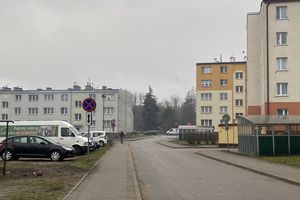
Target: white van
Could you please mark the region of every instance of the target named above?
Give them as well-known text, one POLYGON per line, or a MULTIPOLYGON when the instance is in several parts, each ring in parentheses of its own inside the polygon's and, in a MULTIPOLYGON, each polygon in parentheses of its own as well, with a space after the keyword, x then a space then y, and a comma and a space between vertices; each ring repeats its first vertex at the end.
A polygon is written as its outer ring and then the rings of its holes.
POLYGON ((178 135, 179 133, 179 132, 178 128, 173 128, 169 129, 166 133, 168 135, 178 135))
MULTIPOLYGON (((9 124, 8 136, 32 135, 36 135, 48 137, 60 144, 72 147, 76 150, 76 154, 79 155, 84 153, 87 151, 88 143, 88 139, 81 136, 77 129, 69 123, 64 121, 17 121, 9 124)), ((4 140, 6 136, 6 123, 0 123, 0 141, 4 140)))
MULTIPOLYGON (((100 146, 101 147, 105 146, 106 143, 107 145, 107 139, 106 132, 104 131, 90 131, 90 141, 98 142, 100 146)), ((88 137, 88 133, 84 133, 82 136, 87 138, 88 137)))

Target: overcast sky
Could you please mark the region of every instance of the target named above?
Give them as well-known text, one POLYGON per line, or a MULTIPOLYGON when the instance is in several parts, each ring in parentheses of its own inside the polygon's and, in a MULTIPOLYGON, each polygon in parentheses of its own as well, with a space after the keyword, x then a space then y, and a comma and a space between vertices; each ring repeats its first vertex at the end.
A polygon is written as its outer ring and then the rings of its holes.
POLYGON ((133 92, 147 93, 149 84, 153 88, 155 96, 161 101, 175 95, 179 96, 183 99, 188 90, 195 86, 195 64, 201 62, 212 62, 222 54, 223 61, 228 61, 232 55, 238 60, 243 60, 243 53, 246 49, 246 17, 248 12, 258 12, 261 0, 220 0, 216 1, 198 0, 20 0, 0 0, 0 86, 21 86, 25 89, 33 89, 49 87, 56 89, 66 89, 71 87, 75 81, 83 88, 89 79, 97 89, 104 85, 113 88, 123 88, 133 92))

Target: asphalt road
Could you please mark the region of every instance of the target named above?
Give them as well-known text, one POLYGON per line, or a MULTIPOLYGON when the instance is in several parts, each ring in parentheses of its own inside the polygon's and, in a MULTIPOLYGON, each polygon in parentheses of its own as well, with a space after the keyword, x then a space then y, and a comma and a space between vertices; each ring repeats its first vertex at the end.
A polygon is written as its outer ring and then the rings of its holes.
POLYGON ((173 149, 157 144, 156 140, 166 139, 166 136, 162 136, 153 138, 131 142, 130 145, 136 168, 143 199, 148 200, 201 200, 199 199, 211 200, 300 200, 300 188, 296 186, 264 176, 212 160, 196 154, 197 149, 173 149))

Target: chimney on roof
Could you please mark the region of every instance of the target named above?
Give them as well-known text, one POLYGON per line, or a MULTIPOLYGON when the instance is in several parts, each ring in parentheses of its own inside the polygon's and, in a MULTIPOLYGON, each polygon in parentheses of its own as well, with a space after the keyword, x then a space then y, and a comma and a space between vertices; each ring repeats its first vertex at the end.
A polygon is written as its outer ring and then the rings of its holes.
POLYGON ((107 86, 102 86, 102 90, 106 90, 107 88, 107 86))
POLYGON ((46 90, 52 90, 52 88, 50 87, 46 87, 46 90))

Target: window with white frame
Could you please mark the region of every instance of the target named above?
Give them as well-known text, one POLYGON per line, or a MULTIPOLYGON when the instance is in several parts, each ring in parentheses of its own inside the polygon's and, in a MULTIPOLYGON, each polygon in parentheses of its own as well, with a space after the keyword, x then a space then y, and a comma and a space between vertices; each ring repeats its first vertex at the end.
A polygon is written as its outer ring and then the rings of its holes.
POLYGON ((105 100, 108 101, 113 101, 114 99, 114 94, 105 94, 105 100))
POLYGON ((2 108, 8 108, 8 101, 2 101, 2 108))
POLYGON ((105 107, 104 110, 104 114, 113 114, 114 108, 112 107, 105 107))
POLYGON ((38 114, 38 108, 30 107, 32 108, 28 108, 28 112, 30 115, 37 114, 38 114))
POLYGON ((21 99, 22 95, 15 95, 15 101, 21 101, 21 99))
POLYGON ((220 73, 227 73, 227 66, 220 66, 220 73))
POLYGON ((2 114, 1 117, 2 115, 2 120, 8 120, 8 114, 2 114))
POLYGON ((227 86, 227 80, 225 79, 221 79, 220 81, 220 85, 223 86, 227 86))
POLYGON ((201 106, 201 113, 212 113, 212 106, 201 106))
POLYGON ((13 113, 17 114, 21 114, 21 108, 19 107, 15 107, 15 112, 13 113))
POLYGON ((61 101, 68 101, 68 94, 61 94, 61 101))
POLYGON ((38 95, 29 95, 29 101, 38 101, 38 95))
POLYGON ((104 120, 104 127, 107 128, 111 128, 111 120, 104 120))
POLYGON ((236 72, 235 74, 235 78, 238 79, 243 79, 243 72, 236 72))
POLYGON ((277 40, 275 41, 277 41, 277 45, 286 45, 287 43, 287 32, 277 32, 276 35, 277 40))
POLYGON ((228 112, 228 107, 226 106, 220 106, 220 113, 223 114, 227 114, 228 112))
POLYGON ((81 101, 75 101, 75 107, 78 108, 82 106, 82 105, 81 101))
POLYGON ((242 107, 243 105, 243 100, 241 99, 236 99, 235 101, 235 105, 238 107, 242 107))
POLYGON ((277 109, 277 115, 280 116, 284 116, 288 115, 288 109, 277 109))
POLYGON ((201 82, 203 87, 207 87, 212 85, 212 80, 202 80, 201 82))
POLYGON ((68 112, 68 111, 67 107, 61 107, 61 114, 67 114, 68 112))
POLYGON ((276 18, 277 20, 281 20, 288 19, 287 10, 287 6, 277 6, 276 9, 276 18))
POLYGON ((228 100, 228 93, 220 93, 220 100, 228 100))
POLYGON ((236 92, 237 93, 243 93, 243 86, 235 86, 236 92))
POLYGON ((45 107, 44 110, 44 114, 53 114, 54 112, 54 108, 49 107, 45 107))
POLYGON ((285 96, 288 95, 288 83, 277 83, 277 95, 281 96, 285 96))
POLYGON ((47 101, 53 101, 54 99, 54 94, 44 94, 44 100, 47 101))
POLYGON ((201 126, 212 126, 212 120, 210 119, 205 119, 201 120, 201 126))
POLYGON ((76 113, 75 116, 75 120, 77 121, 81 121, 82 117, 80 113, 76 113))
POLYGON ((201 100, 212 100, 212 93, 201 93, 201 100))
POLYGON ((204 66, 206 67, 201 67, 201 72, 204 73, 212 73, 212 67, 208 66, 204 66))
POLYGON ((276 69, 279 70, 287 70, 287 57, 277 57, 276 60, 276 69))

